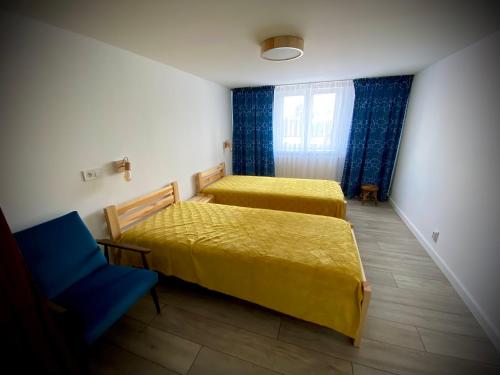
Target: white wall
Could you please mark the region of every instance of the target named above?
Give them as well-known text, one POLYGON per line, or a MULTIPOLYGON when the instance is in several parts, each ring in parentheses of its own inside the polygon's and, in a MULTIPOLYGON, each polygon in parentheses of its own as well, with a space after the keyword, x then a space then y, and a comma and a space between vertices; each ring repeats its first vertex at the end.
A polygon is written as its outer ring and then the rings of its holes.
POLYGON ((102 209, 109 204, 119 203, 160 187, 173 180, 178 180, 182 198, 189 198, 194 192, 193 173, 209 168, 224 160, 230 166, 229 154, 223 152, 223 140, 231 138, 230 91, 219 85, 101 42, 24 18, 0 12, 1 31, 0 88, 0 180, 0 204, 13 232, 73 210, 78 210, 96 237, 106 233, 102 209), (112 174, 111 162, 127 155, 132 163, 133 181, 126 183, 120 174, 112 174), (103 166, 103 177, 90 182, 82 182, 81 170, 103 166))
POLYGON ((391 195, 392 203, 430 253, 435 258, 495 343, 500 349, 500 126, 500 31, 434 64, 416 75, 413 85, 391 195), (431 241, 432 230, 440 230, 440 236, 437 243, 431 241))

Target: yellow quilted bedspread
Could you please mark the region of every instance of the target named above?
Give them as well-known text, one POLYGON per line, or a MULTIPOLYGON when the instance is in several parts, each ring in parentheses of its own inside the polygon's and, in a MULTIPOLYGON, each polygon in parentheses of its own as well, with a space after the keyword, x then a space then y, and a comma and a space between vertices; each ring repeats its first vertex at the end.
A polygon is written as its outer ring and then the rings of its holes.
MULTIPOLYGON (((143 246, 152 250, 149 261, 154 270, 230 295, 309 321, 332 328, 351 337, 355 337, 359 328, 362 296, 362 278, 358 251, 353 238, 349 223, 339 219, 323 216, 204 203, 181 202, 163 210, 128 230, 120 238, 121 242, 143 246)), ((122 252, 121 263, 140 265, 140 259, 122 252)))
POLYGON ((226 176, 203 189, 202 193, 214 195, 216 203, 248 207, 261 208, 306 213, 345 218, 345 211, 344 196, 339 184, 335 181, 327 180, 302 179, 269 177, 247 176, 226 176))

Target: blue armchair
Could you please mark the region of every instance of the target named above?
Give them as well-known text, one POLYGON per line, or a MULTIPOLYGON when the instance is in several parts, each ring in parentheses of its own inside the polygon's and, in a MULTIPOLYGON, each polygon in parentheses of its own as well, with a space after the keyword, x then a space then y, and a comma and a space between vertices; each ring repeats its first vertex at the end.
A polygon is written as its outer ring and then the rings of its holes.
POLYGON ((15 237, 31 272, 42 293, 51 301, 76 314, 82 322, 84 340, 88 343, 92 343, 124 314, 140 298, 150 290, 158 313, 161 313, 155 288, 158 281, 157 273, 149 270, 145 255, 151 251, 140 247, 121 244, 106 240, 96 242, 76 211, 25 230, 15 233, 15 237), (145 269, 136 268, 107 264, 108 245, 141 254, 145 269), (104 244, 106 257, 99 248, 98 243, 104 244))

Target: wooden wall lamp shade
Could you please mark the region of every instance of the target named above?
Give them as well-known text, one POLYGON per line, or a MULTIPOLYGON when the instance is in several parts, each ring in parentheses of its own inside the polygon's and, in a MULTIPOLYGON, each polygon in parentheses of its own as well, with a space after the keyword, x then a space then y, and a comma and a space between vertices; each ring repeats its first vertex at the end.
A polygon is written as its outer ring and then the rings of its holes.
POLYGON ((275 36, 277 37, 272 37, 265 40, 261 43, 261 58, 272 61, 287 61, 299 58, 303 55, 304 45, 304 41, 301 37, 293 36, 275 36))
POLYGON ((225 140, 223 143, 223 147, 224 151, 231 151, 232 149, 232 144, 230 140, 225 140))
POLYGON ((115 161, 115 167, 116 171, 120 173, 124 173, 124 178, 127 182, 131 180, 131 164, 127 157, 125 157, 121 160, 115 161))

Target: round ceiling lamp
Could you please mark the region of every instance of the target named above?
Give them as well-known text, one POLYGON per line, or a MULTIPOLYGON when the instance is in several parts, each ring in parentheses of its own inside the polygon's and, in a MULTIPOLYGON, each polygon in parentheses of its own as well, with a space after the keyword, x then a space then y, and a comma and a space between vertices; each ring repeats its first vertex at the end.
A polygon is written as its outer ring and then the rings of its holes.
POLYGON ((299 58, 303 55, 304 41, 302 38, 294 36, 279 36, 275 37, 272 37, 265 40, 261 43, 261 58, 272 61, 287 61, 299 58))

